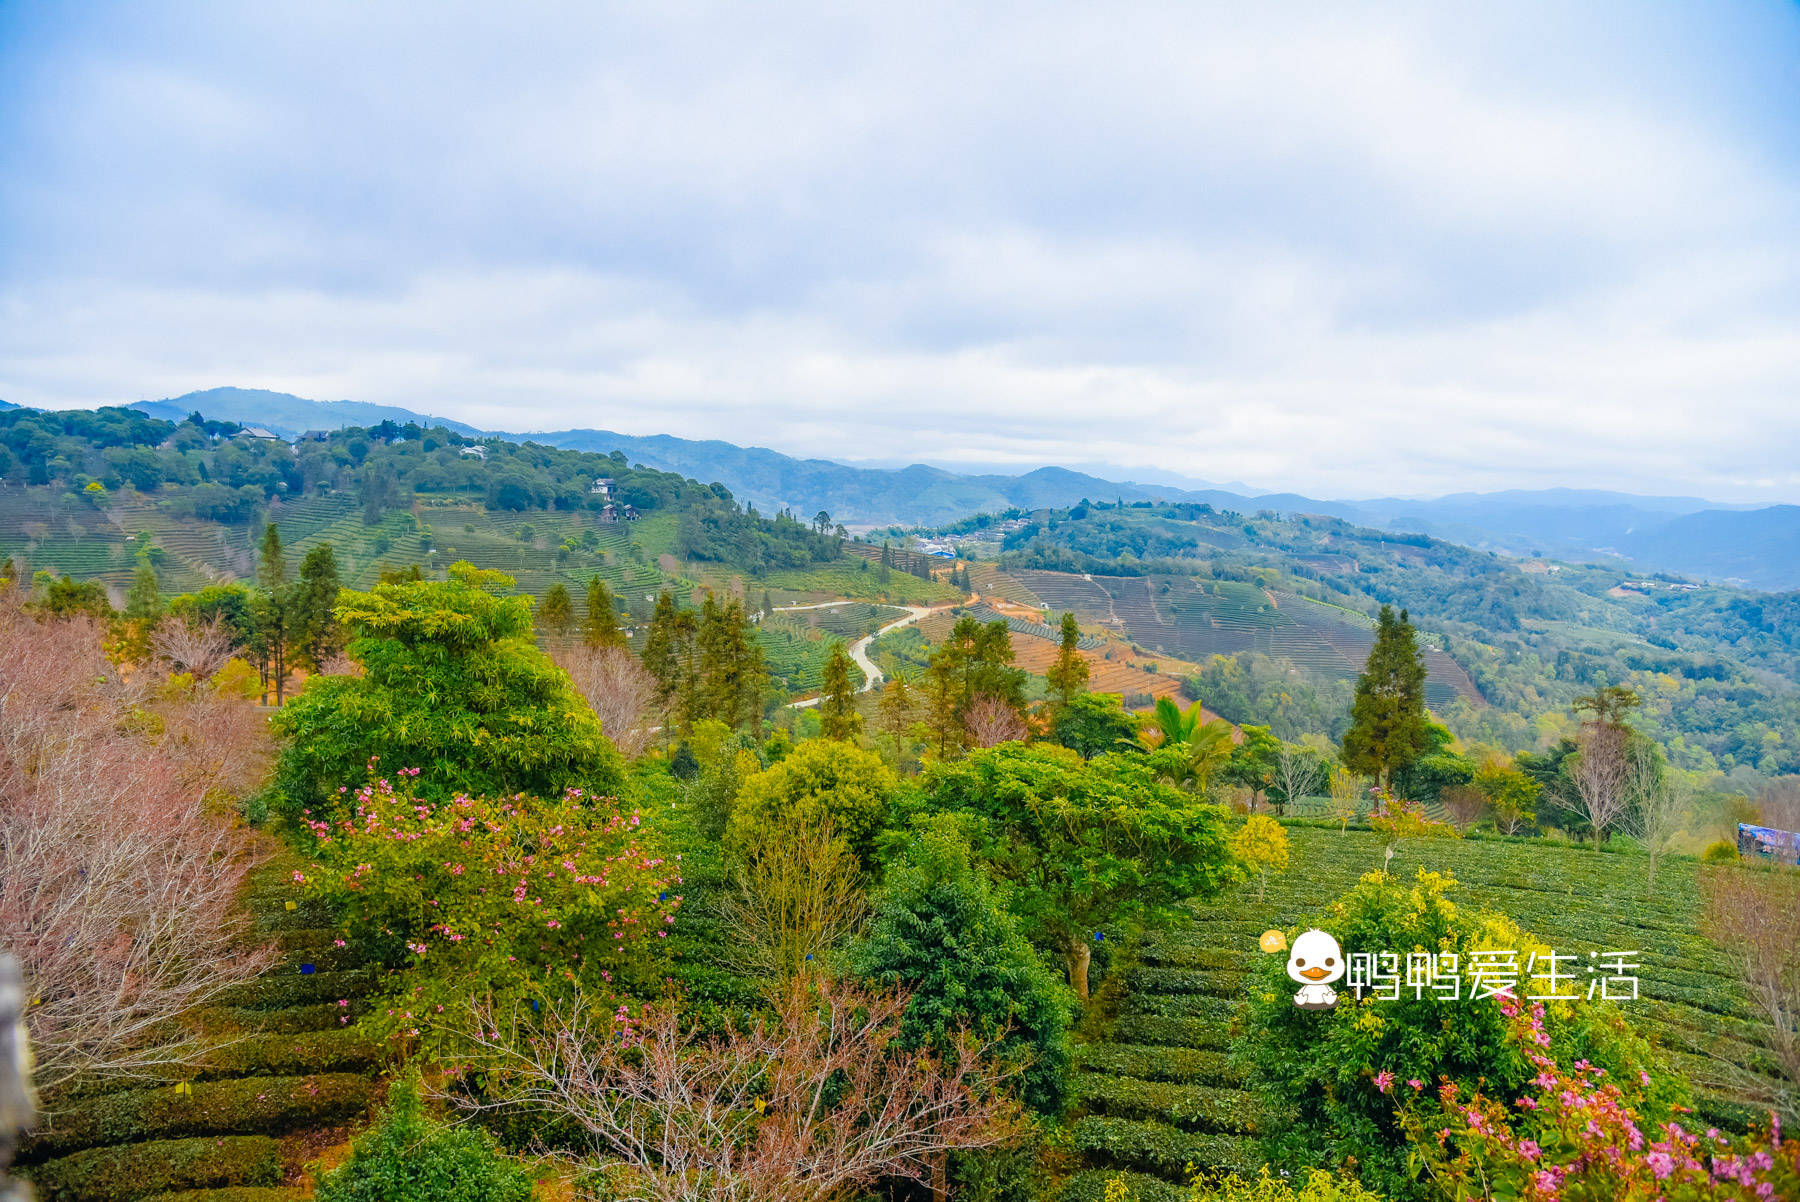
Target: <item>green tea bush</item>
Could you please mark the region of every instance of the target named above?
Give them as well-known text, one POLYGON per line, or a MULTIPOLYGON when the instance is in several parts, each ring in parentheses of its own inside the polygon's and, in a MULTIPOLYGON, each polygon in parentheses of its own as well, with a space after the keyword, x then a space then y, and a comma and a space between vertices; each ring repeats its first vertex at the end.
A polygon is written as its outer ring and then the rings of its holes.
POLYGON ((445 1124, 426 1116, 416 1086, 398 1082, 390 1092, 389 1108, 379 1125, 356 1138, 349 1161, 320 1179, 316 1193, 317 1202, 507 1202, 530 1202, 533 1178, 524 1167, 507 1159, 496 1148, 490 1135, 476 1128, 445 1124))
POLYGON ((280 1184, 282 1172, 278 1141, 261 1135, 152 1141, 78 1152, 31 1169, 27 1172, 40 1202, 130 1202, 150 1194, 173 1190, 280 1184))

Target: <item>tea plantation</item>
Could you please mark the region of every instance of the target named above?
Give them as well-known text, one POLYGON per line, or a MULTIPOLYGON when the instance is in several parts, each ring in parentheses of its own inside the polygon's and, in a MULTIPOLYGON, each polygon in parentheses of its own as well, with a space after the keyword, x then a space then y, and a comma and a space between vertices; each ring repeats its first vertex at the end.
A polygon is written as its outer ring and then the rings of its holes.
POLYGON ((212 1045, 199 1062, 156 1079, 53 1101, 54 1119, 20 1148, 19 1172, 30 1179, 41 1202, 123 1202, 148 1198, 177 1202, 281 1202, 306 1196, 296 1187, 304 1163, 363 1123, 377 1094, 382 1051, 355 1027, 374 983, 374 972, 334 942, 335 929, 315 900, 286 909, 295 892, 285 879, 294 864, 275 862, 258 871, 247 899, 255 918, 254 937, 278 943, 282 958, 265 974, 232 990, 192 1017, 212 1045))
MULTIPOLYGON (((1103 1039, 1080 1047, 1074 1139, 1090 1168, 1072 1179, 1062 1195, 1066 1202, 1101 1198, 1108 1177, 1125 1174, 1140 1202, 1176 1198, 1188 1164, 1204 1169, 1252 1169, 1257 1165, 1257 1100, 1228 1058, 1245 970, 1260 953, 1256 939, 1268 928, 1288 929, 1313 917, 1381 862, 1383 843, 1375 833, 1287 822, 1292 861, 1286 874, 1271 877, 1262 902, 1253 883, 1208 904, 1194 906, 1179 926, 1146 939, 1139 963, 1128 968, 1117 1018, 1103 1039)), ((1738 1130, 1757 1113, 1721 1082, 1710 1057, 1752 1067, 1764 1063, 1750 1026, 1752 1014, 1722 953, 1701 935, 1697 861, 1671 858, 1659 866, 1655 898, 1645 897, 1646 861, 1641 855, 1603 853, 1536 840, 1433 840, 1402 842, 1391 871, 1408 878, 1419 868, 1450 873, 1460 884, 1456 899, 1504 911, 1557 952, 1639 951, 1640 1001, 1621 1003, 1628 1017, 1693 1084, 1697 1114, 1705 1123, 1738 1130)))

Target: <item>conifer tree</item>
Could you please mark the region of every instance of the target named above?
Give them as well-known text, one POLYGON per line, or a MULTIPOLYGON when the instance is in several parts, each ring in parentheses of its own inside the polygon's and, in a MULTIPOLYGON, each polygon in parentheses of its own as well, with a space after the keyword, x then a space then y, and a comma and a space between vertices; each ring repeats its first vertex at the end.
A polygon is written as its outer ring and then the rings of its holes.
POLYGON ((892 738, 895 764, 899 765, 905 757, 906 741, 914 721, 914 707, 913 692, 904 673, 896 671, 893 679, 883 691, 879 704, 881 729, 892 738))
POLYGON ((665 589, 659 594, 648 628, 642 657, 645 668, 657 682, 658 703, 665 716, 664 728, 665 740, 669 732, 667 718, 672 714, 682 686, 684 657, 682 622, 671 593, 665 589))
POLYGON ((862 719, 856 708, 856 692, 852 673, 857 669, 841 642, 834 644, 823 673, 822 695, 819 709, 822 733, 827 739, 854 740, 860 730, 862 719))
POLYGON ((272 683, 277 707, 283 704, 291 638, 290 592, 285 558, 277 526, 271 521, 266 526, 260 549, 257 578, 261 594, 258 599, 257 614, 259 663, 265 689, 272 683))
POLYGON ((597 576, 592 576, 586 588, 586 614, 583 629, 583 641, 588 647, 596 649, 611 646, 624 646, 627 640, 619 626, 611 593, 606 584, 597 576))
POLYGON ((567 634, 573 618, 571 598, 567 586, 557 581, 547 591, 539 615, 539 621, 547 630, 560 637, 567 634))
POLYGON ((1388 786, 1395 771, 1413 762, 1427 750, 1427 719, 1424 700, 1426 670, 1408 614, 1403 608, 1397 618, 1390 605, 1381 606, 1375 642, 1355 687, 1351 726, 1342 741, 1342 761, 1349 770, 1377 777, 1383 788, 1388 786))
POLYGON ((1054 706, 1058 709, 1065 707, 1086 688, 1090 673, 1089 665, 1079 654, 1079 627, 1073 612, 1064 612, 1061 619, 1059 652, 1055 661, 1046 674, 1054 706))
POLYGON ((340 588, 340 577, 334 551, 330 544, 321 544, 310 549, 303 559, 293 601, 295 636, 301 656, 311 670, 316 672, 343 646, 343 634, 334 614, 340 588))
POLYGON ((153 625, 161 616, 164 608, 156 572, 146 556, 140 554, 132 588, 128 594, 124 613, 126 617, 153 625))

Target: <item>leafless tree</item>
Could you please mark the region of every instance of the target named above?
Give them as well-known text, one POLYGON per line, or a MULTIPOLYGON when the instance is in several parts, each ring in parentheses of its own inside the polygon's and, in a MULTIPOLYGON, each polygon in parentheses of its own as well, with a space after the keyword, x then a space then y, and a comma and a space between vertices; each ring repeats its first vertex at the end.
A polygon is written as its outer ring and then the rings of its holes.
POLYGON ((1458 831, 1467 831, 1477 823, 1487 810, 1487 797, 1474 785, 1458 785, 1443 790, 1439 797, 1446 817, 1458 831))
POLYGON ((1326 767, 1315 752, 1307 748, 1284 743, 1279 751, 1275 767, 1275 781, 1286 800, 1285 805, 1291 806, 1298 800, 1315 792, 1326 778, 1326 767))
POLYGON ((1578 739, 1579 749, 1573 758, 1570 776, 1574 790, 1574 808, 1588 820, 1598 846, 1605 832, 1617 824, 1631 803, 1628 727, 1595 719, 1584 723, 1578 739))
POLYGON ((793 977, 823 970, 825 957, 858 929, 867 910, 857 859, 829 824, 819 826, 789 818, 781 819, 768 841, 769 853, 755 857, 739 874, 736 892, 728 894, 721 907, 728 948, 744 971, 782 991, 793 977))
POLYGON ((36 622, 11 598, 0 603, 0 944, 19 956, 32 1000, 27 1019, 37 1056, 37 1083, 51 1095, 78 1078, 141 1074, 194 1057, 202 1046, 173 1020, 265 967, 271 952, 243 948, 246 920, 236 900, 252 859, 248 837, 207 802, 230 768, 214 746, 191 746, 181 729, 206 738, 219 719, 190 721, 178 702, 159 702, 163 726, 131 720, 145 698, 114 671, 101 652, 101 629, 89 619, 36 622))
POLYGON ((1779 829, 1800 831, 1800 776, 1788 775, 1772 779, 1760 792, 1757 799, 1758 814, 1761 824, 1779 829))
POLYGON ((554 648, 553 658, 568 672, 576 687, 600 719, 603 731, 627 758, 640 756, 653 738, 657 682, 628 649, 616 646, 593 648, 581 645, 554 648))
POLYGON ((674 1006, 647 1007, 637 1015, 574 1003, 501 1014, 482 1004, 474 1006, 471 1065, 500 1087, 492 1101, 459 1100, 472 1107, 513 1105, 573 1122, 586 1136, 585 1167, 604 1173, 613 1198, 628 1202, 836 1202, 888 1178, 928 1180, 942 1197, 944 1156, 951 1151, 997 1146, 1018 1138, 1019 1110, 1006 1088, 1019 1069, 989 1057, 973 1039, 962 1039, 946 1060, 896 1047, 907 996, 801 978, 790 983, 765 1021, 710 1036, 683 1024, 674 1006))
POLYGON ((1634 742, 1627 754, 1628 787, 1633 804, 1623 824, 1644 846, 1649 856, 1647 894, 1653 896, 1658 863, 1682 830, 1691 805, 1692 789, 1688 777, 1665 764, 1657 748, 1646 739, 1634 742))
POLYGON ((1024 719, 1015 708, 999 698, 979 695, 970 702, 964 717, 964 724, 974 745, 983 748, 992 747, 1001 743, 1022 740, 1029 734, 1024 719))
POLYGON ((171 614, 160 621, 151 636, 151 644, 155 654, 168 661, 179 671, 191 674, 200 679, 208 679, 230 659, 234 651, 232 635, 221 619, 216 616, 204 622, 192 622, 171 614))
POLYGON ((1758 1025, 1760 1037, 1785 1080, 1779 1083, 1753 1076, 1734 1063, 1723 1066, 1737 1084, 1757 1089, 1795 1121, 1800 1121, 1800 872, 1779 867, 1733 866, 1710 870, 1703 879, 1708 933, 1732 960, 1762 1020, 1758 1025))

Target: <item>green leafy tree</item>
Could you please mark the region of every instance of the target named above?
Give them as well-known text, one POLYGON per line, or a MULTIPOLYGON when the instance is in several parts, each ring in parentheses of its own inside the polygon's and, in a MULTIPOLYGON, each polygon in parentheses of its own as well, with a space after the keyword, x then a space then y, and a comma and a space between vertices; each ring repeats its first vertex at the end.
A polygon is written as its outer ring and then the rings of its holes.
POLYGON ((999 902, 989 881, 973 863, 970 849, 953 818, 945 815, 920 827, 900 860, 890 866, 865 938, 852 947, 848 962, 855 973, 878 985, 903 988, 910 994, 902 1028, 903 1046, 946 1054, 962 1031, 994 1044, 997 1056, 1025 1061, 1021 1099, 1042 1113, 1060 1114, 1066 1100, 1070 1053, 1067 1031, 1072 1001, 1065 986, 1047 971, 1014 918, 999 902))
POLYGON ((583 640, 586 645, 596 649, 611 646, 625 646, 626 638, 619 626, 612 595, 606 584, 597 576, 592 576, 586 586, 586 611, 583 626, 583 640))
POLYGON ((127 596, 124 614, 128 619, 152 625, 162 616, 165 607, 160 591, 158 577, 147 556, 140 555, 134 577, 134 583, 127 596))
POLYGON ((1446 791, 1472 783, 1476 768, 1476 763, 1452 749, 1456 738, 1447 727, 1428 719, 1425 724, 1423 749, 1417 758, 1394 772, 1391 784, 1393 791, 1399 796, 1423 803, 1438 801, 1446 791))
POLYGON ((1227 761, 1220 775, 1227 782, 1250 790, 1254 801, 1260 804, 1268 792, 1276 783, 1282 742, 1273 735, 1267 726, 1246 725, 1241 728, 1241 739, 1232 747, 1227 761))
POLYGON ((824 738, 854 741, 863 721, 856 704, 856 691, 852 676, 857 669, 841 643, 835 643, 823 671, 823 685, 819 711, 824 738))
POLYGON ((438 1122, 425 1113, 417 1084, 397 1081, 389 1090, 387 1110, 378 1125, 355 1138, 349 1160, 320 1179, 315 1197, 321 1202, 440 1202, 450 1198, 462 1202, 531 1202, 534 1179, 526 1167, 508 1160, 496 1147, 492 1136, 477 1126, 438 1122))
POLYGON ((566 636, 573 621, 573 612, 571 598, 567 587, 558 581, 547 590, 538 620, 549 631, 559 637, 566 636))
POLYGON ((1352 724, 1342 740, 1342 761, 1350 770, 1377 778, 1382 787, 1389 787, 1394 773, 1412 763, 1427 750, 1427 720, 1424 697, 1426 670, 1407 611, 1401 610, 1398 616, 1385 604, 1380 611, 1375 641, 1356 686, 1352 708, 1352 724))
POLYGON ((257 645, 266 686, 273 686, 276 706, 284 704, 286 680, 290 670, 289 657, 293 638, 292 621, 292 599, 285 556, 276 523, 271 522, 266 525, 259 553, 257 576, 259 595, 256 602, 257 624, 257 645))
POLYGON ((321 544, 310 549, 302 560, 298 583, 292 599, 293 620, 298 648, 302 659, 312 671, 317 672, 343 647, 343 629, 336 619, 335 608, 341 587, 339 569, 331 544, 321 544))
POLYGON ((782 850, 768 845, 768 835, 787 815, 795 815, 815 826, 829 825, 840 835, 865 867, 872 865, 876 836, 885 824, 899 781, 878 755, 848 742, 814 738, 801 743, 785 757, 743 780, 727 830, 726 848, 740 859, 782 850))
POLYGON ((677 706, 689 688, 692 672, 692 646, 696 625, 692 613, 678 609, 671 593, 665 589, 659 594, 647 631, 642 657, 645 668, 656 681, 659 707, 663 711, 665 740, 671 735, 677 706))
POLYGON ((1080 630, 1073 612, 1064 612, 1061 617, 1059 650, 1056 659, 1045 674, 1054 708, 1059 710, 1067 706, 1086 689, 1090 675, 1089 664, 1079 653, 1080 630))
POLYGON ((891 739, 894 765, 903 766, 908 757, 908 749, 916 722, 914 692, 904 672, 895 671, 893 678, 883 689, 878 705, 881 730, 891 739))
POLYGON ((1488 761, 1476 770, 1473 782, 1487 800, 1496 827, 1505 834, 1512 835, 1534 824, 1536 804, 1541 793, 1541 785, 1517 766, 1500 761, 1488 761))
POLYGON ((1193 783, 1203 790, 1210 786, 1212 778, 1230 762, 1233 753, 1232 726, 1220 719, 1206 721, 1202 704, 1196 700, 1184 712, 1170 697, 1158 697, 1145 728, 1145 743, 1151 747, 1177 753, 1165 760, 1180 766, 1174 777, 1177 783, 1193 783))
POLYGON ((319 806, 362 779, 371 757, 378 757, 384 771, 420 768, 419 787, 430 796, 456 792, 555 795, 572 786, 614 795, 623 784, 623 761, 569 679, 533 642, 528 598, 509 595, 513 578, 460 562, 451 566, 449 580, 379 584, 370 592, 341 592, 336 614, 353 635, 349 655, 364 668, 360 676, 317 677, 274 721, 284 739, 277 779, 289 816, 319 806))
POLYGON ((1156 768, 1140 755, 1108 754, 1086 761, 1069 749, 1039 744, 1009 743, 971 753, 966 759, 928 768, 914 804, 921 813, 967 813, 976 856, 1008 887, 1008 903, 1035 944, 1063 958, 1072 987, 1086 1000, 1092 939, 1100 927, 1116 924, 1154 924, 1169 920, 1178 901, 1208 896, 1241 878, 1241 869, 1228 848, 1225 810, 1159 781, 1156 768))
POLYGON ((1124 709, 1120 695, 1082 692, 1058 708, 1053 718, 1052 735, 1057 743, 1074 750, 1086 758, 1117 750, 1133 741, 1138 728, 1137 718, 1124 709))

